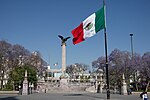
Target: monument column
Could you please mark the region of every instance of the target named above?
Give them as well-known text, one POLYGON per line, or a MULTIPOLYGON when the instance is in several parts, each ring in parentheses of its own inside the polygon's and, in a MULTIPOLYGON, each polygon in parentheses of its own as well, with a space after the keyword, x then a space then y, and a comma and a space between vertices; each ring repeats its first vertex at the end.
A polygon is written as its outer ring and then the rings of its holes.
POLYGON ((22 95, 28 95, 28 85, 27 74, 27 70, 25 70, 25 75, 23 83, 23 86, 22 95))
POLYGON ((62 53, 62 75, 65 76, 66 66, 66 41, 70 38, 72 37, 70 37, 64 38, 63 36, 59 35, 57 36, 61 39, 62 53))
POLYGON ((62 43, 61 47, 62 45, 62 71, 63 77, 65 75, 66 67, 66 43, 62 43))
POLYGON ((122 86, 121 94, 123 95, 127 95, 127 85, 125 81, 125 78, 124 73, 122 79, 123 77, 122 86))

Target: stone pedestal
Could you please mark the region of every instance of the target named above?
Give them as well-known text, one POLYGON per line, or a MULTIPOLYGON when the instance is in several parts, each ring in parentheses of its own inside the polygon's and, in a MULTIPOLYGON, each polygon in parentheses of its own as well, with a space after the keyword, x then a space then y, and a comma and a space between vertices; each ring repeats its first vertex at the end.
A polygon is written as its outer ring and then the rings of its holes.
POLYGON ((63 77, 60 81, 60 85, 61 87, 69 85, 68 84, 68 79, 64 78, 63 77))
POLYGON ((70 90, 68 86, 68 79, 66 78, 62 78, 60 81, 60 89, 63 91, 69 91, 70 90))
POLYGON ((63 77, 60 81, 60 85, 68 85, 68 79, 64 78, 63 77))
POLYGON ((37 92, 40 93, 45 93, 46 89, 47 90, 45 82, 44 77, 38 77, 37 88, 37 92))
POLYGON ((96 93, 97 91, 95 87, 96 86, 91 86, 87 88, 86 87, 86 91, 96 93))
POLYGON ((25 75, 23 83, 22 95, 28 95, 28 87, 27 74, 27 69, 25 72, 25 75))
POLYGON ((126 85, 124 74, 123 75, 123 80, 122 84, 121 93, 123 95, 127 95, 127 83, 126 85))

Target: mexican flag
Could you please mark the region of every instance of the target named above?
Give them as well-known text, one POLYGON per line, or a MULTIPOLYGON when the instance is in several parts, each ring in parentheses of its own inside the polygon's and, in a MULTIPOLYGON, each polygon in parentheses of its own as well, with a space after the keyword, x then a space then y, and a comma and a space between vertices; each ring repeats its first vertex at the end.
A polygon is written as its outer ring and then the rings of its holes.
POLYGON ((100 30, 105 28, 105 18, 104 5, 101 9, 91 15, 82 22, 78 27, 73 30, 72 29, 72 34, 74 38, 73 39, 73 44, 76 44, 81 42, 90 37, 94 35, 99 31, 100 31, 100 30))

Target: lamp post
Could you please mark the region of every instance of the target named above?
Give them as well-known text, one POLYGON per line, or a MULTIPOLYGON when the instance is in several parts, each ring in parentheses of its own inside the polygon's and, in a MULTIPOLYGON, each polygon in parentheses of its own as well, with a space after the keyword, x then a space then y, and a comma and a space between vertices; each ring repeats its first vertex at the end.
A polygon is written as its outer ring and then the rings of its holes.
POLYGON ((19 93, 21 96, 21 87, 20 83, 18 87, 19 89, 19 93))
POLYGON ((4 71, 2 69, 1 74, 1 90, 3 90, 3 83, 4 71))
MULTIPOLYGON (((133 61, 134 57, 133 56, 134 56, 133 45, 133 33, 130 33, 131 41, 131 51, 132 55, 130 56, 132 56, 131 60, 131 67, 133 65, 133 61)), ((137 78, 137 73, 136 75, 137 71, 137 69, 134 75, 134 82, 138 80, 135 79, 137 78)), ((138 90, 137 83, 136 85, 136 89, 138 90)))
POLYGON ((131 41, 131 46, 132 58, 132 62, 133 60, 133 33, 130 33, 131 41))
POLYGON ((31 94, 31 83, 29 81, 29 85, 28 94, 31 94))
POLYGON ((34 86, 32 82, 29 82, 29 94, 30 94, 34 93, 32 91, 34 86))
POLYGON ((34 84, 32 82, 31 87, 31 95, 33 92, 34 84))
MULTIPOLYGON (((131 67, 133 64, 133 33, 130 33, 131 43, 131 67)), ((134 82, 135 80, 135 75, 134 77, 134 82)))

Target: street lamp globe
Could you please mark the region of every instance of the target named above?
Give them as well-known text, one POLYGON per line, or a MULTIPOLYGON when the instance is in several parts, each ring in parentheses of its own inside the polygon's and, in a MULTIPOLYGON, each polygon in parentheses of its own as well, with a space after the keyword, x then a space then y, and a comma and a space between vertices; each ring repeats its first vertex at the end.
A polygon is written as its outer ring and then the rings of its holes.
POLYGON ((130 33, 131 38, 133 35, 133 33, 130 33))

